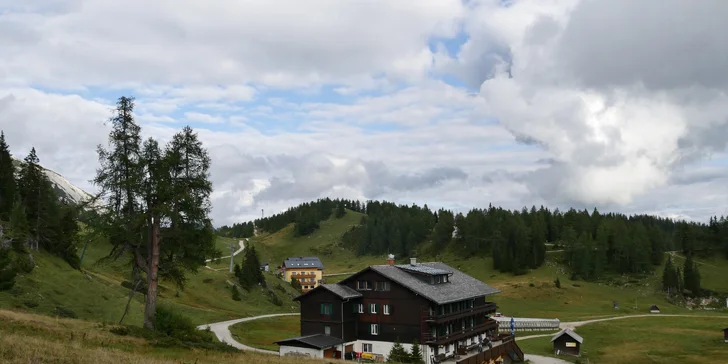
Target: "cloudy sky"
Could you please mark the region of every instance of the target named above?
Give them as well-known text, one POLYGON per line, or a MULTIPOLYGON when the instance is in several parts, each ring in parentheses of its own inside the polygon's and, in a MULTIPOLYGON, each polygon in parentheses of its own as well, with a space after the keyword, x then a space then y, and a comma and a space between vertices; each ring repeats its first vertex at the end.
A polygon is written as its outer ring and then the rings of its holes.
POLYGON ((493 204, 511 208, 539 205, 657 214, 703 220, 712 215, 728 214, 728 41, 728 1, 652 0, 381 0, 359 1, 326 0, 204 1, 0 0, 0 124, 16 156, 22 157, 35 145, 42 163, 90 192, 97 162, 95 146, 106 141, 112 105, 121 94, 137 97, 137 118, 145 134, 165 140, 188 123, 197 130, 213 158, 213 216, 217 224, 243 221, 322 196, 388 200, 461 210, 493 204))

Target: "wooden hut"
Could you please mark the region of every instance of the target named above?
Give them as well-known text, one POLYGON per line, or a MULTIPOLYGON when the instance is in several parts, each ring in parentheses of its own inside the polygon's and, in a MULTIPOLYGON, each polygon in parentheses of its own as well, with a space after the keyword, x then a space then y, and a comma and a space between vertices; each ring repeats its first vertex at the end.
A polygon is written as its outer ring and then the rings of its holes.
POLYGON ((551 341, 554 346, 554 354, 559 355, 565 354, 567 355, 580 356, 580 347, 583 342, 583 338, 572 330, 568 328, 563 330, 554 336, 551 341))
POLYGON ((658 307, 658 306, 653 304, 650 308, 650 313, 660 313, 660 311, 658 307))
POLYGON ((724 339, 725 343, 728 343, 728 328, 724 328, 726 329, 723 329, 724 333, 724 339))

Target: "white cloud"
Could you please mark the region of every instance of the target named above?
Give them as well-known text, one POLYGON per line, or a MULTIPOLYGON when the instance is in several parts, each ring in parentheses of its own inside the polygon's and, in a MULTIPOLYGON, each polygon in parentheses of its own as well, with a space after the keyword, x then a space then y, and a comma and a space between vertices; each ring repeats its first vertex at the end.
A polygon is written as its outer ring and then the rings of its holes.
POLYGON ((130 92, 137 97, 137 115, 146 135, 168 140, 184 121, 195 126, 213 158, 214 217, 218 223, 229 223, 276 212, 303 201, 319 197, 378 198, 462 210, 493 204, 515 209, 527 205, 573 206, 704 219, 711 214, 721 214, 728 203, 727 176, 719 167, 700 164, 707 160, 728 159, 724 153, 728 136, 728 80, 725 76, 728 47, 721 37, 728 27, 722 19, 726 2, 704 1, 696 4, 674 0, 514 0, 504 7, 501 0, 441 0, 346 2, 332 0, 247 2, 171 0, 115 3, 83 0, 0 2, 0 46, 0 123, 15 153, 21 156, 34 144, 44 164, 85 189, 94 190, 89 181, 97 168, 95 146, 106 141, 109 94, 130 92), (467 41, 451 58, 445 45, 462 30, 467 41), (432 77, 455 75, 478 93, 444 83, 432 77), (58 94, 31 87, 54 87, 58 94), (440 42, 431 50, 428 43, 436 38, 440 42))

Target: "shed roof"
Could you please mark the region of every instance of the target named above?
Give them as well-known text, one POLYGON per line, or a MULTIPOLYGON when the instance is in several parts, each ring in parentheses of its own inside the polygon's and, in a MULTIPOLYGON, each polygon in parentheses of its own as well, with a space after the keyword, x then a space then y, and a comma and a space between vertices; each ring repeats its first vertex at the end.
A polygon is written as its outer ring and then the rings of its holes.
POLYGON ((555 341, 555 340, 564 335, 567 335, 571 337, 580 343, 583 343, 583 338, 579 335, 569 328, 567 328, 558 333, 552 338, 551 342, 555 341))
POLYGON ((316 334, 314 335, 303 336, 280 340, 273 343, 277 344, 281 346, 287 345, 285 346, 307 347, 319 349, 325 349, 333 347, 339 345, 343 343, 342 339, 335 337, 322 334, 316 334))
POLYGON ((325 269, 322 263, 318 257, 288 257, 284 262, 284 267, 289 269, 292 268, 312 268, 325 269))
POLYGON ((306 292, 299 296, 293 299, 298 300, 303 297, 313 292, 321 289, 325 289, 336 295, 342 299, 348 299, 362 297, 362 294, 355 290, 347 286, 336 284, 322 284, 311 290, 306 292))
POLYGON ((441 262, 416 263, 421 269, 431 269, 434 271, 444 271, 452 273, 447 283, 435 284, 430 284, 419 279, 415 275, 395 266, 389 265, 377 265, 368 267, 372 270, 390 279, 437 304, 445 304, 472 298, 480 297, 485 295, 499 293, 499 290, 484 283, 468 275, 441 262))

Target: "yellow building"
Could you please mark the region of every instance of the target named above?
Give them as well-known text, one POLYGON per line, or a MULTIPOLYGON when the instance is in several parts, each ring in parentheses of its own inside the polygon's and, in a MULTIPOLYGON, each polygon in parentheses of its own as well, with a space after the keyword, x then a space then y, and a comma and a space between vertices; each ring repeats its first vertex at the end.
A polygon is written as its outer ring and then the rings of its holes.
POLYGON ((300 282, 303 292, 306 292, 315 288, 322 283, 324 267, 320 260, 316 257, 290 257, 284 261, 282 266, 283 276, 286 282, 290 282, 294 278, 300 282))

